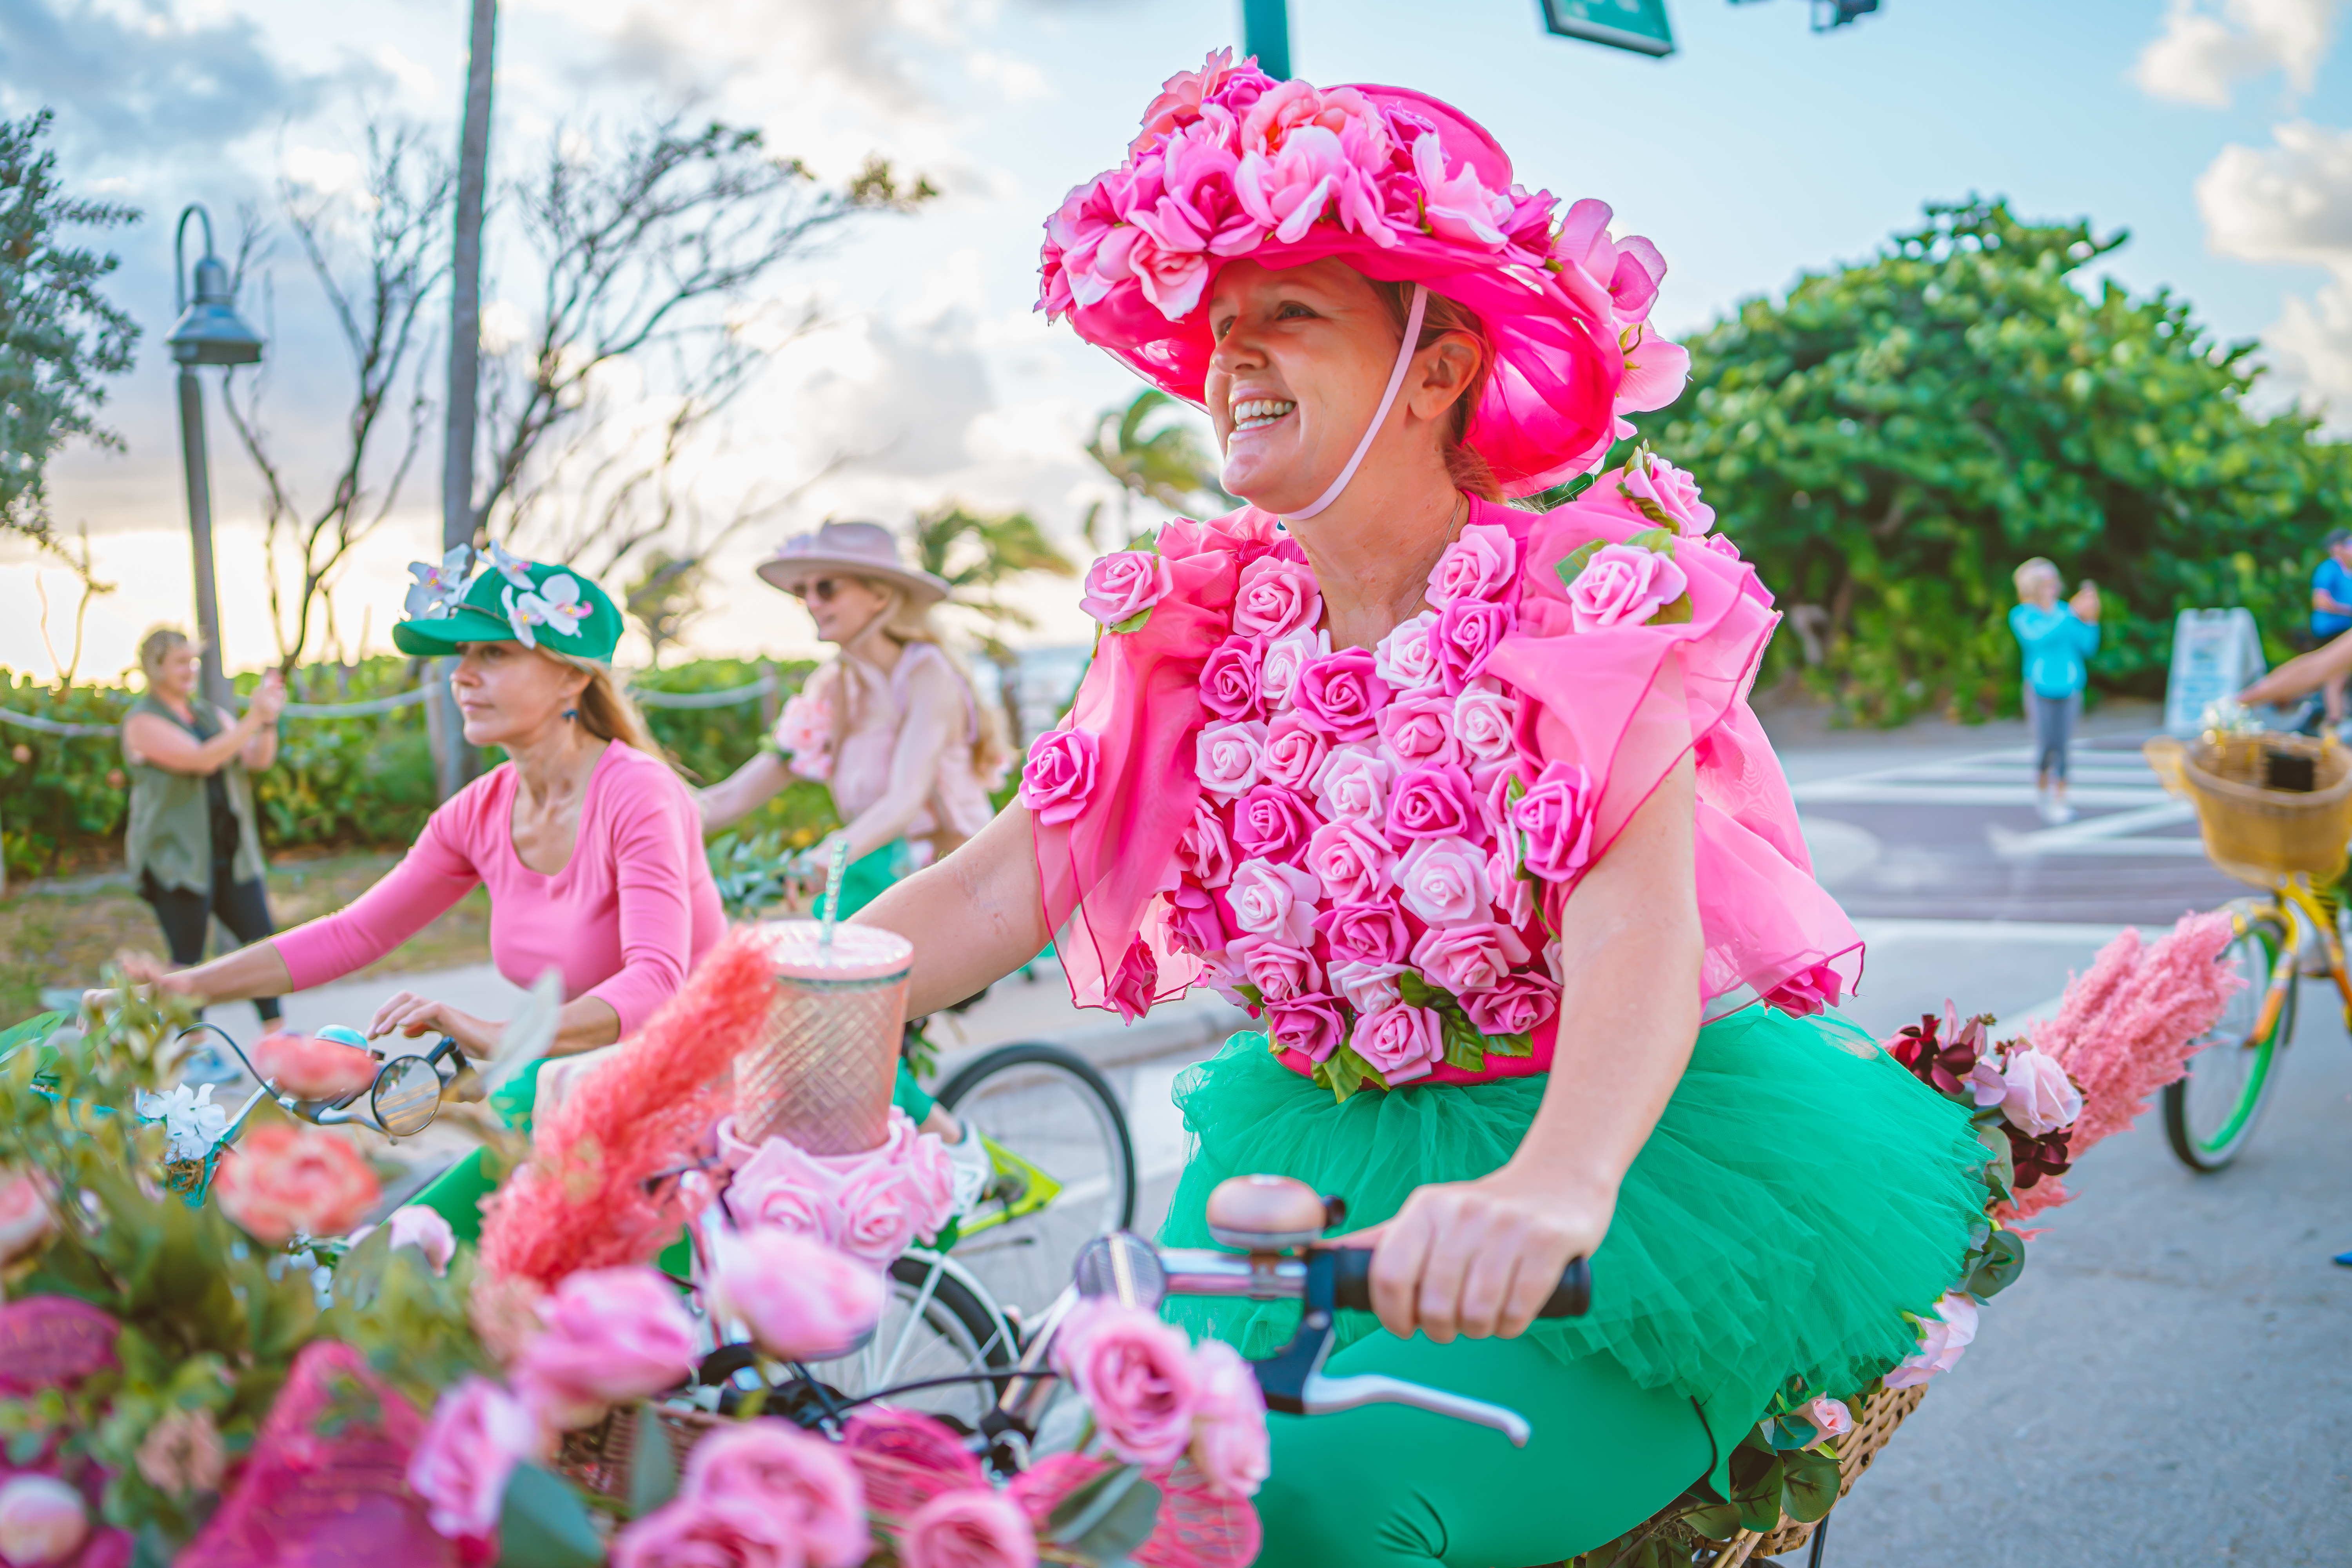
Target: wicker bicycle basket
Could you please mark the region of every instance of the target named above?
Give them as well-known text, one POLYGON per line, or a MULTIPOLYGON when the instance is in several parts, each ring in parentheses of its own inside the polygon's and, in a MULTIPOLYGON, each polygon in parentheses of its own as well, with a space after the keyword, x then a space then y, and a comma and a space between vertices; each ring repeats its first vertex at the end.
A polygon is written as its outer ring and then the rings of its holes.
POLYGON ((2188 797, 2196 807, 2208 855, 2218 868, 2241 880, 2270 889, 2300 874, 2317 885, 2331 882, 2345 870, 2352 831, 2352 757, 2332 737, 2314 740, 2291 733, 2208 734, 2188 744, 2163 736, 2146 742, 2143 752, 2168 791, 2188 797), (2306 793, 2264 787, 2273 755, 2310 760, 2315 787, 2306 793))
MULTIPOLYGON (((1860 1476, 1870 1467, 1897 1427, 1919 1405, 1927 1391, 1925 1384, 1901 1390, 1876 1389, 1858 1414, 1853 1430, 1838 1442, 1841 1478, 1838 1499, 1842 1501, 1860 1476)), ((1742 1531, 1710 1564, 1710 1568, 1737 1568, 1796 1550, 1809 1542, 1817 1523, 1794 1521, 1783 1516, 1780 1527, 1768 1534, 1742 1531)))

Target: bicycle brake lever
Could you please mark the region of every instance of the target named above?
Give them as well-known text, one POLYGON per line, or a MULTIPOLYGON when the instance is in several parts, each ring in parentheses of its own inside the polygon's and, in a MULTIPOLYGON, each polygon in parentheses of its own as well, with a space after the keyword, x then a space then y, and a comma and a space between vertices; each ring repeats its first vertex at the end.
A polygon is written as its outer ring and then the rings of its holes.
POLYGON ((1382 1374, 1330 1376, 1317 1371, 1307 1374, 1298 1403, 1306 1415, 1328 1414, 1378 1403, 1400 1405, 1493 1428, 1503 1434, 1517 1447, 1525 1447, 1532 1433, 1528 1419, 1508 1408, 1382 1374))

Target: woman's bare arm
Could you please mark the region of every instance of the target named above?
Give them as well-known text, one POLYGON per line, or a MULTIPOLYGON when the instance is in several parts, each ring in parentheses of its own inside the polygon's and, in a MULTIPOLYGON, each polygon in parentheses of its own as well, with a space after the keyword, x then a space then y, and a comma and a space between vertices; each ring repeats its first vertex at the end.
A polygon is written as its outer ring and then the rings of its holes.
POLYGON ((787 764, 776 754, 763 750, 755 754, 726 779, 696 794, 703 832, 707 836, 721 832, 764 805, 791 784, 793 776, 787 764))
POLYGON ((2238 693, 2238 701, 2249 705, 2281 703, 2318 689, 2334 678, 2352 668, 2352 634, 2345 634, 2314 650, 2288 660, 2238 693))
POLYGON ((1590 1257, 1608 1230, 1620 1183, 1654 1129, 1685 1068, 1698 1030, 1701 938, 1695 882, 1695 771, 1685 757, 1637 812, 1617 841, 1570 896, 1562 913, 1559 1026, 1551 1071, 1539 1108, 1518 1150, 1499 1170, 1475 1181, 1421 1187, 1381 1231, 1372 1268, 1373 1302, 1384 1324, 1402 1336, 1420 1329, 1434 1341, 1522 1333, 1573 1256, 1590 1257))
MULTIPOLYGON (((133 984, 152 984, 167 994, 194 999, 199 1005, 285 995, 292 987, 289 968, 272 942, 263 941, 193 967, 174 970, 149 954, 125 952, 121 958, 126 977, 133 984)), ((103 992, 90 992, 93 996, 108 994, 103 992)))
POLYGON ((854 921, 880 927, 908 938, 916 950, 907 1014, 918 1017, 974 994, 1034 958, 1050 939, 1044 919, 1030 812, 1017 802, 1009 805, 975 837, 938 863, 897 884, 852 918, 854 921))
POLYGON ((167 720, 152 713, 135 713, 124 721, 122 747, 128 759, 178 773, 201 776, 211 775, 238 755, 266 727, 258 708, 249 710, 235 724, 203 742, 167 720))

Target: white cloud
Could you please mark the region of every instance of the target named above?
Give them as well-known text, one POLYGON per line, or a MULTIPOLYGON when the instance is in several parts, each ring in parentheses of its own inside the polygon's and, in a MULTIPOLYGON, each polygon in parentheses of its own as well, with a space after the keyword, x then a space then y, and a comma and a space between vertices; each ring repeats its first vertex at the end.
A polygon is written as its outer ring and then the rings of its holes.
POLYGON ((2144 91, 2161 99, 2214 108, 2227 108, 2239 82, 2282 69, 2294 93, 2309 92, 2330 44, 2336 17, 2346 0, 2223 0, 2217 12, 2209 0, 2171 0, 2161 34, 2146 47, 2134 68, 2133 79, 2144 91))
POLYGON ((2289 295, 2281 316, 2264 334, 2265 346, 2284 389, 2331 408, 2339 421, 2352 415, 2352 132, 2297 121, 2278 127, 2269 149, 2228 145, 2196 184, 2197 197, 2213 250, 2254 262, 2323 266, 2335 275, 2309 299, 2289 295))

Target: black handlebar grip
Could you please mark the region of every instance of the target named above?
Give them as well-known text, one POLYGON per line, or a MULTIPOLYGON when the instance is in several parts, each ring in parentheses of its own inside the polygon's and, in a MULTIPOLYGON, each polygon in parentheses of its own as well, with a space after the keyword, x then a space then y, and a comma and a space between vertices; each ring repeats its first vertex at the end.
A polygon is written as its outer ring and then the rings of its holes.
MULTIPOLYGON (((1331 1248, 1335 1272, 1336 1304, 1342 1309, 1371 1310, 1370 1278, 1373 1252, 1369 1248, 1341 1247, 1331 1248)), ((1563 1271, 1560 1282, 1538 1313, 1538 1318, 1582 1317, 1589 1310, 1591 1288, 1590 1270, 1585 1258, 1572 1258, 1563 1271)))

